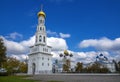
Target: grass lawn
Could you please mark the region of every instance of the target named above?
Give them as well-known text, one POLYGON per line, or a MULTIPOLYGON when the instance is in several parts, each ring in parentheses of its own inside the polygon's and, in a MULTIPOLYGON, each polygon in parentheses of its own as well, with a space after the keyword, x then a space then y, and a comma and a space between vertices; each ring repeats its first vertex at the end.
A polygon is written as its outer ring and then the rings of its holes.
MULTIPOLYGON (((0 82, 41 82, 43 81, 38 81, 26 79, 23 79, 29 76, 0 76, 0 82)), ((49 82, 63 82, 61 81, 46 81, 49 82)))
MULTIPOLYGON (((34 81, 34 80, 23 79, 26 78, 27 76, 0 76, 0 82, 38 82, 38 81, 34 81)), ((40 81, 39 82, 40 82, 40 81)))

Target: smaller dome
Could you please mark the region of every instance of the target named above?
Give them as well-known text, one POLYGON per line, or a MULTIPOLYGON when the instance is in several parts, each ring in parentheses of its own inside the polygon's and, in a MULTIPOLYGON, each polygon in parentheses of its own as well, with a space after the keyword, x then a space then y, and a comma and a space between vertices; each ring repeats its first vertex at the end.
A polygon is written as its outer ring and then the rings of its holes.
POLYGON ((67 50, 64 50, 64 53, 67 57, 69 54, 67 50))
POLYGON ((41 16, 45 17, 46 16, 44 12, 43 11, 39 11, 41 12, 38 12, 38 17, 41 16))

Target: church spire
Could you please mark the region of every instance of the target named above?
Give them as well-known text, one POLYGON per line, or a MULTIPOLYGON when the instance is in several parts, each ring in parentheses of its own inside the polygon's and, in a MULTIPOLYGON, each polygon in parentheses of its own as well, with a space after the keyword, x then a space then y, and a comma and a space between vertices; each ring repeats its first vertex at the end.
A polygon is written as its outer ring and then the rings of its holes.
POLYGON ((41 11, 43 11, 43 5, 41 3, 41 11))

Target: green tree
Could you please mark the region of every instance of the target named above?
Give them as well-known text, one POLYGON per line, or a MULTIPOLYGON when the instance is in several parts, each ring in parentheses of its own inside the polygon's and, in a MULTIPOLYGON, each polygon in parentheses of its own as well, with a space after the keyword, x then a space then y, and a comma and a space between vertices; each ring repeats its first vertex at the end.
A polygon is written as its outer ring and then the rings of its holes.
POLYGON ((63 71, 69 72, 70 70, 70 60, 68 59, 67 58, 64 65, 63 63, 63 71))
POLYGON ((63 71, 65 71, 70 72, 71 68, 71 63, 70 59, 66 58, 69 57, 73 57, 73 54, 68 52, 69 51, 65 50, 64 51, 63 55, 62 53, 58 56, 63 57, 63 63, 64 61, 63 67, 63 71))
POLYGON ((65 64, 63 64, 63 72, 69 72, 69 67, 65 64))
POLYGON ((83 67, 83 63, 78 62, 77 61, 76 72, 82 72, 83 67))
POLYGON ((15 58, 9 57, 8 57, 6 62, 4 64, 4 68, 6 68, 7 69, 9 74, 15 73, 18 72, 20 63, 20 61, 15 58))
POLYGON ((28 66, 27 63, 24 62, 20 62, 19 67, 19 72, 26 73, 27 73, 28 66))
POLYGON ((108 68, 107 68, 99 63, 98 62, 94 62, 94 64, 93 64, 87 68, 87 72, 96 73, 105 73, 109 72, 108 68))
POLYGON ((2 67, 4 62, 6 61, 6 47, 5 47, 3 39, 0 37, 0 67, 2 67))
POLYGON ((91 66, 91 72, 95 73, 99 73, 100 71, 100 64, 96 62, 91 66))

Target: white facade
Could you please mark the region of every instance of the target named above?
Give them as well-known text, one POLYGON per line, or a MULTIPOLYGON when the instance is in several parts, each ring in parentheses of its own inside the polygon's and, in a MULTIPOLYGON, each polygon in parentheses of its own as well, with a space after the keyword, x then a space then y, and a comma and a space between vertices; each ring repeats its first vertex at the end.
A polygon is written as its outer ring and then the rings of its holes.
POLYGON ((34 45, 30 47, 30 52, 28 56, 29 56, 28 65, 28 74, 35 74, 52 73, 52 62, 51 47, 49 46, 47 46, 46 42, 47 38, 46 34, 45 21, 45 13, 41 10, 38 14, 38 24, 36 34, 35 43, 34 45))

